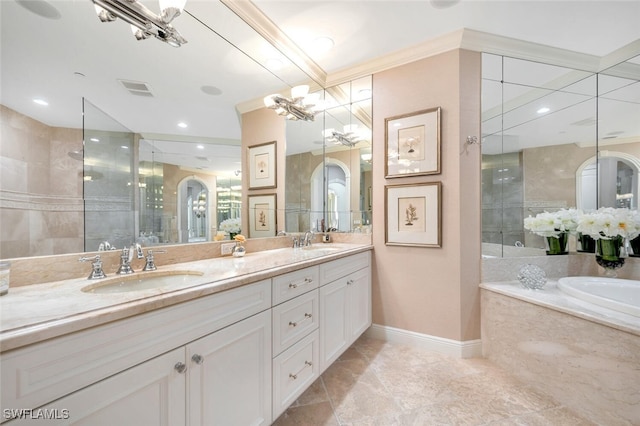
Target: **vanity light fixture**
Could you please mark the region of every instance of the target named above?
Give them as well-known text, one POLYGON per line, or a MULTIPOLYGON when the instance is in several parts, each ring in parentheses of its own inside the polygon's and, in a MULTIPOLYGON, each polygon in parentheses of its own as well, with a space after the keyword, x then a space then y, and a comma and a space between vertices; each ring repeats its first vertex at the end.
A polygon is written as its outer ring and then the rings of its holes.
POLYGON ((178 47, 187 42, 175 28, 170 24, 175 18, 181 14, 185 6, 186 0, 159 0, 161 15, 156 14, 136 0, 92 0, 94 4, 97 15, 101 22, 111 22, 118 18, 120 18, 131 25, 131 29, 137 40, 142 40, 153 36, 158 39, 165 42, 174 47, 178 47))
POLYGON ((318 105, 318 97, 314 95, 309 95, 309 86, 305 85, 296 86, 291 89, 291 99, 284 97, 279 94, 275 94, 269 95, 264 98, 264 103, 267 108, 274 109, 277 114, 283 116, 287 119, 294 120, 314 121, 315 113, 319 111, 313 108, 318 105))
POLYGON ((323 135, 327 140, 328 142, 332 142, 336 144, 341 144, 348 147, 353 147, 361 140, 360 135, 355 132, 357 126, 353 125, 344 126, 344 132, 337 131, 334 129, 327 129, 323 131, 323 135))

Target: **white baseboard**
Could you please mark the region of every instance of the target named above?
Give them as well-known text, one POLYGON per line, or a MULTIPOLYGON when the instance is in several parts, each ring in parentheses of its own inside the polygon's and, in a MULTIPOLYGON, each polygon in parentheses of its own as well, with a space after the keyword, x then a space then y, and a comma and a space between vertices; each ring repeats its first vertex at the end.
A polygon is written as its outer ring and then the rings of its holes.
POLYGON ((468 341, 458 341, 419 333, 377 324, 373 324, 365 333, 369 337, 390 342, 403 344, 418 347, 440 353, 460 358, 469 358, 482 357, 482 345, 480 339, 468 341))

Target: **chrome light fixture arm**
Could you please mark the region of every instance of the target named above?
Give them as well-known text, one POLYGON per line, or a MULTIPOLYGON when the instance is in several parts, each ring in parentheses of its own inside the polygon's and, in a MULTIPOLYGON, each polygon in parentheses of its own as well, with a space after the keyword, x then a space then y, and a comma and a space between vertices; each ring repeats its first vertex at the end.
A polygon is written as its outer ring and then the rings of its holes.
POLYGON ((110 22, 114 20, 118 17, 133 26, 139 29, 134 34, 138 40, 145 39, 152 35, 152 36, 173 46, 177 47, 187 42, 175 28, 169 24, 174 18, 180 15, 180 9, 174 7, 170 7, 162 11, 160 17, 136 0, 92 0, 95 5, 103 10, 98 10, 98 16, 102 22, 110 22))

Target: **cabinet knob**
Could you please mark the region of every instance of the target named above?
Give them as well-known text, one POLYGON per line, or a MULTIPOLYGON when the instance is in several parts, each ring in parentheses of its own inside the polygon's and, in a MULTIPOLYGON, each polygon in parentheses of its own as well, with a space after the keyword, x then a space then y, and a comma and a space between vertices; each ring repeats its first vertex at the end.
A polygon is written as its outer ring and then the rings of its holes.
POLYGON ((198 354, 194 354, 191 358, 193 362, 199 365, 201 365, 204 361, 204 357, 198 354))
POLYGON ((179 362, 174 365, 174 369, 179 373, 183 373, 187 370, 187 366, 183 363, 181 362, 179 362))

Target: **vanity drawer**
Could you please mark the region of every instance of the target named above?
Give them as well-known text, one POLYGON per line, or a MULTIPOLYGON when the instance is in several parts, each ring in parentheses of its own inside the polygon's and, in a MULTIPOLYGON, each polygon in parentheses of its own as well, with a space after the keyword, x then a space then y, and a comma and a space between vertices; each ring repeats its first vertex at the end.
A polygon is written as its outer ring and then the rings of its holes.
POLYGON ((312 290, 318 288, 319 276, 319 270, 318 266, 314 266, 278 276, 273 278, 273 305, 276 305, 312 290))
POLYGON ((304 392, 319 376, 319 332, 316 330, 285 351, 273 360, 273 421, 304 392))
POLYGON ((319 294, 317 289, 303 295, 276 306, 272 310, 273 338, 273 356, 277 355, 301 338, 310 332, 318 328, 319 294))
POLYGON ((166 352, 262 311, 269 309, 271 305, 271 279, 262 281, 110 323, 4 353, 0 357, 1 367, 1 407, 6 408, 35 408, 166 352))
POLYGON ((369 267, 370 263, 370 251, 367 251, 329 262, 320 265, 320 285, 324 285, 364 268, 369 267))

